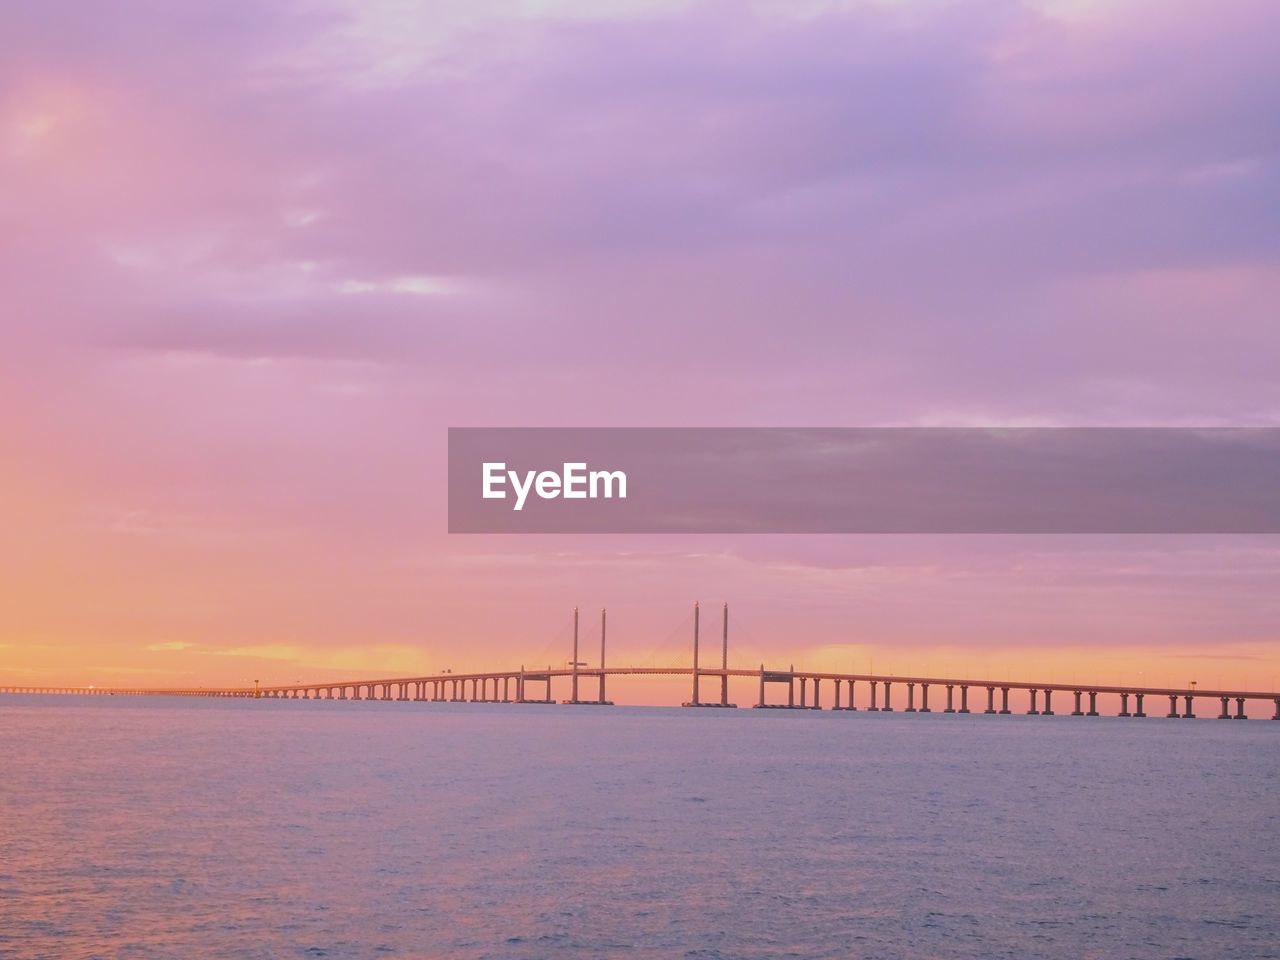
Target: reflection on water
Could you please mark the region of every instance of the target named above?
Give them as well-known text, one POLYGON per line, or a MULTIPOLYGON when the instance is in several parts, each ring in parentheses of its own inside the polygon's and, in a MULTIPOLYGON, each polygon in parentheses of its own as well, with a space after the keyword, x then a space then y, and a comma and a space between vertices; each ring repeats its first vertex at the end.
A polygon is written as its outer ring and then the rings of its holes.
POLYGON ((1280 724, 1016 717, 799 714, 447 704, 174 701, 9 696, 0 701, 0 957, 224 957, 938 957, 1267 957, 1280 952, 1280 724))

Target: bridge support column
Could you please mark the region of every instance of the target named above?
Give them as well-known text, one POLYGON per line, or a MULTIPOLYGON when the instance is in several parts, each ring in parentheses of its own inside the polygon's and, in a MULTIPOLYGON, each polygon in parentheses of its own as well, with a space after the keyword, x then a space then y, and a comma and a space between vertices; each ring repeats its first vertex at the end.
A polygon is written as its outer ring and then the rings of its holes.
POLYGON ((984 713, 990 715, 997 713, 994 707, 994 696, 995 688, 992 686, 987 686, 987 706, 984 713))
POLYGON ((925 713, 931 712, 928 703, 929 683, 921 683, 922 700, 920 712, 925 713))
POLYGON ((868 712, 878 712, 879 708, 877 705, 877 681, 870 681, 870 704, 868 708, 868 712))
POLYGON ((914 693, 915 685, 912 681, 907 683, 908 695, 908 702, 904 712, 917 712, 914 703, 914 693))
POLYGON ((795 687, 794 664, 791 664, 790 669, 791 676, 789 677, 788 684, 788 707, 794 707, 795 703, 795 687))
POLYGON ((765 703, 765 673, 764 664, 762 663, 760 667, 759 682, 759 687, 758 706, 763 708, 765 703))
POLYGON ((1177 705, 1177 699, 1176 695, 1169 695, 1170 704, 1169 711, 1165 718, 1174 719, 1179 718, 1180 716, 1177 705))
POLYGON ((691 706, 699 706, 699 632, 700 610, 699 604, 695 601, 692 676, 692 693, 691 706))
POLYGON ((807 707, 807 678, 801 677, 800 680, 800 706, 802 710, 807 707))
POLYGON ((1237 712, 1234 719, 1239 720, 1246 720, 1248 719, 1244 711, 1245 698, 1241 697, 1236 697, 1237 708, 1237 712))
POLYGON ((1096 700, 1097 696, 1097 691, 1089 691, 1089 699, 1090 697, 1089 709, 1087 713, 1088 716, 1098 716, 1096 700))
POLYGON ((1044 708, 1041 713, 1043 716, 1050 716, 1054 715, 1054 711, 1051 708, 1051 695, 1053 691, 1051 688, 1044 688, 1044 708))
POLYGON ((891 682, 887 680, 883 682, 884 688, 884 705, 881 712, 892 712, 893 710, 891 703, 891 682))
MULTIPOLYGON (((727 657, 728 635, 728 625, 729 615, 727 602, 723 607, 722 642, 721 706, 726 708, 731 706, 729 702, 729 682, 727 657)), ((604 702, 604 675, 602 671, 601 678, 601 685, 600 700, 604 702)), ((602 634, 602 658, 601 665, 603 669, 603 631, 602 634)), ((815 686, 815 700, 817 695, 815 686)))
POLYGON ((1224 696, 1220 697, 1221 705, 1221 711, 1217 719, 1231 719, 1231 716, 1229 712, 1229 697, 1224 696))
POLYGON ((950 684, 946 684, 947 696, 947 704, 944 712, 949 714, 955 712, 953 704, 953 693, 954 685, 950 684))
POLYGON ((1136 700, 1136 709, 1134 713, 1134 717, 1146 717, 1143 703, 1145 694, 1140 692, 1135 694, 1136 700))
POLYGON ((1274 699, 1274 713, 1273 720, 1280 721, 1280 698, 1274 699))
POLYGON ((1038 690, 1032 687, 1029 692, 1030 694, 1030 707, 1026 714, 1030 715, 1038 715, 1037 702, 1038 690))
POLYGON ((961 685, 961 706, 958 712, 962 714, 966 714, 970 713, 967 703, 967 697, 968 685, 961 685))
POLYGON ((1071 715, 1074 716, 1083 716, 1082 705, 1082 691, 1077 689, 1073 691, 1074 703, 1074 708, 1071 715))
POLYGON ((1183 714, 1183 718, 1188 718, 1192 719, 1195 718, 1192 701, 1193 699, 1192 695, 1185 695, 1185 711, 1183 714))
POLYGON ((820 698, 820 682, 821 678, 815 677, 814 680, 814 688, 813 709, 817 710, 821 709, 820 698))
POLYGON ((1002 715, 1007 715, 1012 713, 1009 707, 1009 687, 1001 687, 1002 697, 1002 706, 999 712, 1002 715))
MULTIPOLYGON (((848 681, 848 701, 847 710, 854 711, 858 709, 855 704, 855 683, 852 679, 848 681)), ((1280 720, 1280 700, 1277 700, 1276 707, 1276 719, 1280 720)))
POLYGON ((838 711, 842 709, 840 703, 840 689, 841 679, 834 679, 833 682, 834 686, 833 701, 833 710, 838 711))
MULTIPOLYGON (((579 701, 579 610, 575 606, 573 614, 573 644, 571 668, 572 672, 571 683, 571 695, 570 702, 576 705, 579 701)), ((696 669, 696 638, 695 640, 695 673, 696 669)), ((695 691, 695 702, 697 700, 695 691)))

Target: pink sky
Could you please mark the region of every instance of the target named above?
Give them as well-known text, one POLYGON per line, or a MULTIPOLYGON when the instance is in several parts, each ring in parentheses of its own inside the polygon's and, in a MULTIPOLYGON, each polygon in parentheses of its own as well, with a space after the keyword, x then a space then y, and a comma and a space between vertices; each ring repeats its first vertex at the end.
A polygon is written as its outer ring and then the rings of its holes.
POLYGON ((1274 425, 1280 421, 1280 208, 1280 6, 1265 2, 642 3, 374 3, 278 5, 220 0, 157 13, 153 5, 22 4, 0 11, 0 458, 0 675, 11 681, 229 683, 563 661, 570 607, 610 606, 618 661, 683 657, 690 602, 735 604, 735 661, 893 670, 986 668, 1117 679, 1280 686, 1280 539, 1259 537, 449 537, 445 532, 445 429, 451 425, 1274 425))

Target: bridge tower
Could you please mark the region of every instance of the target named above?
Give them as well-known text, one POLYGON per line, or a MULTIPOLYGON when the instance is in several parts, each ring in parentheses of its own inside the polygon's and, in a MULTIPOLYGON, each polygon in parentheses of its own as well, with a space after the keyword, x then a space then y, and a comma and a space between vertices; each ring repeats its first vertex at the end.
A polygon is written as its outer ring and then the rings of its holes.
POLYGON ((597 672, 599 683, 599 699, 582 699, 579 695, 580 668, 585 665, 579 659, 579 611, 575 606, 574 613, 573 640, 573 657, 571 664, 572 692, 569 700, 560 701, 564 704, 582 705, 613 705, 606 698, 606 669, 605 665, 606 647, 607 612, 603 607, 601 611, 600 656, 599 671, 586 670, 588 676, 597 672))
POLYGON ((719 702, 701 702, 700 697, 700 677, 703 672, 700 667, 699 658, 700 628, 700 604, 695 603, 694 616, 694 642, 692 676, 693 683, 692 700, 682 705, 686 707, 736 708, 736 704, 728 702, 728 669, 727 656, 728 634, 728 603, 723 605, 722 637, 722 663, 719 671, 707 671, 714 674, 719 672, 721 681, 721 697, 719 702))

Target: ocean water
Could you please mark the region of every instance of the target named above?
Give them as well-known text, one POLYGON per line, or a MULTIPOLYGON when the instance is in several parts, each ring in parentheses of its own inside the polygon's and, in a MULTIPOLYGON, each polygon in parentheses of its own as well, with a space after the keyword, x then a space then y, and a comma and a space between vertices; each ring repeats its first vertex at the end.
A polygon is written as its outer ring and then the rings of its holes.
POLYGON ((967 716, 931 716, 423 703, 217 701, 0 696, 0 957, 671 958, 1260 958, 1280 956, 1280 723, 967 716))

